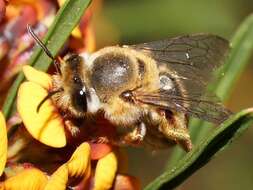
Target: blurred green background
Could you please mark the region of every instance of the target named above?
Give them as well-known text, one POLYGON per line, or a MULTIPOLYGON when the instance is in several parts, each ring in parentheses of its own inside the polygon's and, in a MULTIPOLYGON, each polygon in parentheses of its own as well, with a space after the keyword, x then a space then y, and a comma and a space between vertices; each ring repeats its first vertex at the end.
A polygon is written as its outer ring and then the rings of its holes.
MULTIPOLYGON (((189 0, 147 0, 104 0, 100 10, 95 12, 93 16, 93 24, 95 28, 97 47, 100 48, 106 46, 118 44, 131 44, 156 40, 184 34, 205 32, 219 35, 230 40, 235 31, 244 18, 253 12, 253 1, 251 0, 189 0)), ((249 190, 253 189, 253 128, 251 128, 238 140, 228 149, 220 154, 207 165, 192 176, 177 189, 198 190, 215 190, 219 189, 228 190, 236 190, 240 189, 249 190)), ((140 178, 143 186, 144 186, 162 172, 170 155, 171 150, 153 152, 146 150, 129 148, 129 165, 130 173, 140 178)), ((226 104, 228 108, 235 112, 245 108, 253 106, 253 57, 252 55, 251 63, 246 69, 243 74, 234 87, 231 97, 226 104)))

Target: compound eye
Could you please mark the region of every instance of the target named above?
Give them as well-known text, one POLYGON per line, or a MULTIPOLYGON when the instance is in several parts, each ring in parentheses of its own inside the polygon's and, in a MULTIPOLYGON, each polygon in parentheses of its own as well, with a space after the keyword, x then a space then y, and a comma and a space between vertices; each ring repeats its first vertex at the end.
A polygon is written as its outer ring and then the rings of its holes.
POLYGON ((86 112, 87 110, 87 99, 85 89, 77 89, 73 91, 72 98, 72 103, 75 108, 76 109, 82 112, 86 112))

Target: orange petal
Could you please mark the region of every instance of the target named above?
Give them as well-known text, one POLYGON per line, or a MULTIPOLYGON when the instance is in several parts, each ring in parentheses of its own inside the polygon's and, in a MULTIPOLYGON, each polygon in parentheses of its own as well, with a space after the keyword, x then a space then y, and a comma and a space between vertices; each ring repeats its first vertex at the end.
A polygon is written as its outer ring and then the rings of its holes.
POLYGON ((41 142, 49 146, 56 147, 64 147, 66 144, 66 139, 64 127, 62 119, 60 115, 55 111, 55 107, 49 99, 45 101, 37 113, 37 107, 44 97, 47 96, 48 92, 38 84, 31 82, 23 82, 20 86, 18 93, 17 104, 17 108, 20 115, 26 128, 31 135, 36 139, 41 142))
POLYGON ((36 2, 33 0, 13 0, 9 3, 16 5, 20 5, 29 4, 33 4, 36 2))
POLYGON ((48 181, 48 183, 47 183, 45 188, 43 189, 46 190, 65 190, 66 188, 66 187, 68 180, 68 168, 66 164, 65 164, 60 167, 53 173, 48 181))
POLYGON ((117 175, 115 180, 113 189, 116 190, 123 190, 121 189, 130 190, 140 190, 141 188, 141 186, 139 180, 136 178, 131 176, 121 175, 117 175))
POLYGON ((114 152, 111 152, 97 162, 97 164, 95 172, 94 183, 94 190, 106 190, 111 188, 116 174, 117 168, 117 160, 116 156, 114 152))
POLYGON ((69 175, 72 177, 79 177, 84 176, 84 175, 88 168, 90 160, 90 145, 87 143, 82 143, 75 151, 70 159, 67 164, 68 166, 69 171, 69 175))
POLYGON ((73 37, 78 38, 82 38, 82 34, 79 27, 78 26, 74 28, 71 34, 72 34, 73 37))
POLYGON ((34 169, 26 169, 14 176, 9 178, 1 184, 0 185, 0 189, 11 190, 43 190, 47 182, 47 176, 41 171, 37 169, 33 168, 34 169))
POLYGON ((7 37, 1 36, 0 47, 0 59, 1 61, 3 57, 4 59, 4 57, 8 52, 10 48, 10 44, 9 46, 7 39, 5 38, 7 37))
POLYGON ((25 76, 28 81, 34 82, 38 84, 46 89, 49 89, 52 85, 52 81, 51 77, 47 73, 37 70, 32 67, 28 65, 24 65, 26 66, 23 66, 23 71, 25 76))
POLYGON ((0 111, 0 176, 1 176, 5 167, 7 156, 7 136, 6 125, 4 117, 2 113, 0 111))
POLYGON ((9 21, 14 18, 15 18, 20 15, 20 14, 22 7, 13 5, 11 4, 9 4, 6 8, 6 12, 5 17, 7 21, 9 21))
POLYGON ((107 154, 112 151, 112 146, 108 145, 110 144, 94 143, 90 143, 91 149, 91 159, 94 160, 98 160, 105 156, 107 154))
POLYGON ((96 47, 95 43, 96 45, 95 35, 93 30, 90 25, 89 25, 86 30, 86 34, 84 38, 85 50, 87 52, 94 52, 96 48, 96 47))

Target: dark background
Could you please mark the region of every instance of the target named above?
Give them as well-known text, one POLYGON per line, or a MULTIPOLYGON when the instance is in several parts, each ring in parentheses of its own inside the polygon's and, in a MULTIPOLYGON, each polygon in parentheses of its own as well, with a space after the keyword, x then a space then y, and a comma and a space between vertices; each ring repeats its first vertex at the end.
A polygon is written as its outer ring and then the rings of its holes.
MULTIPOLYGON (((205 32, 219 35, 228 39, 232 37, 242 20, 253 11, 253 0, 204 0, 123 0, 105 0, 102 4, 98 3, 99 10, 93 13, 93 24, 95 29, 97 44, 97 48, 118 44, 131 44, 152 41, 184 34, 205 32)), ((241 189, 248 190, 253 189, 253 128, 251 128, 238 140, 228 149, 220 154, 207 165, 192 176, 177 189, 198 190, 215 190, 219 189, 228 190, 236 190, 241 189)), ((130 173, 140 178, 144 186, 161 173, 170 155, 170 150, 155 152, 151 152, 147 150, 135 149, 130 148, 129 165, 130 173)), ((231 97, 226 103, 227 107, 235 112, 245 108, 253 106, 253 58, 243 74, 234 87, 231 97)))

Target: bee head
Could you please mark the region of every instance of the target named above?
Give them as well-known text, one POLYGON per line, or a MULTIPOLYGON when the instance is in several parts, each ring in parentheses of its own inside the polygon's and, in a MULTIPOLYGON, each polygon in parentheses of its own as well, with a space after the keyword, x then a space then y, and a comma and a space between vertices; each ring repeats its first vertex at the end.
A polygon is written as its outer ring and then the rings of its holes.
POLYGON ((84 62, 82 57, 77 54, 69 54, 64 57, 64 60, 61 67, 61 68, 63 87, 64 92, 68 95, 71 107, 73 111, 71 112, 79 113, 75 115, 83 115, 88 112, 96 112, 98 109, 99 105, 99 101, 93 89, 89 87, 88 80, 89 75, 89 71, 86 66, 84 62))
POLYGON ((84 71, 84 66, 83 62, 82 57, 76 54, 67 54, 64 58, 64 60, 62 66, 61 65, 62 78, 64 85, 63 87, 65 92, 69 94, 72 107, 77 111, 80 112, 87 112, 87 96, 89 96, 84 79, 83 75, 84 71))
POLYGON ((67 54, 63 60, 58 56, 55 58, 48 49, 34 32, 31 27, 32 26, 27 25, 27 29, 29 33, 37 43, 49 57, 53 60, 54 64, 57 74, 53 76, 53 88, 44 99, 43 98, 37 107, 37 112, 39 112, 40 108, 46 100, 52 97, 55 102, 58 106, 64 110, 69 110, 73 114, 78 117, 85 115, 86 112, 96 112, 99 108, 100 105, 99 100, 93 88, 87 88, 87 83, 89 72, 87 68, 84 63, 83 58, 77 54, 67 54))

